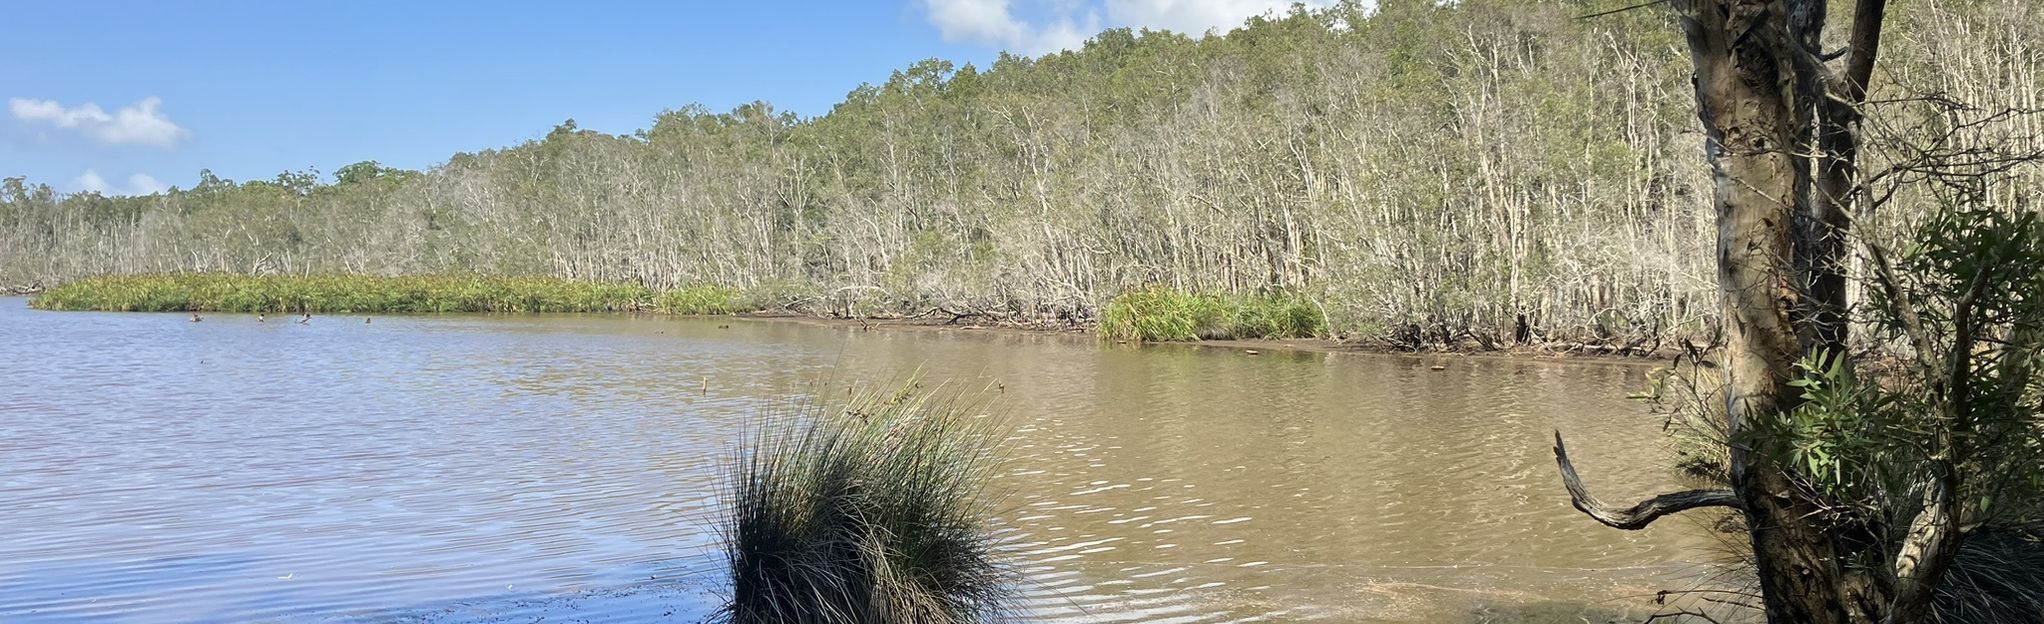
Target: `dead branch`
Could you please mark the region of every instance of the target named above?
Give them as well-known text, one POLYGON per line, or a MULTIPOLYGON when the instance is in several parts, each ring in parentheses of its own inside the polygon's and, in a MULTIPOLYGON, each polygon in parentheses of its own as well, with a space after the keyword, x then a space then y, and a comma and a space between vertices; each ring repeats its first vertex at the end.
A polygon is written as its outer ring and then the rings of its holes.
POLYGON ((1600 501, 1588 492, 1567 454, 1561 434, 1556 431, 1554 449, 1558 466, 1575 508, 1603 524, 1625 530, 1636 530, 1644 528, 1663 516, 1703 507, 1743 508, 1735 493, 1727 489, 1693 490, 1659 495, 1624 509, 1617 509, 1600 501))
POLYGON ((1685 609, 1683 610, 1669 611, 1655 614, 1647 618, 1644 622, 1649 623, 1665 618, 1669 619, 1683 617, 1693 617, 1716 624, 1720 621, 1700 611, 1690 610, 1685 609))

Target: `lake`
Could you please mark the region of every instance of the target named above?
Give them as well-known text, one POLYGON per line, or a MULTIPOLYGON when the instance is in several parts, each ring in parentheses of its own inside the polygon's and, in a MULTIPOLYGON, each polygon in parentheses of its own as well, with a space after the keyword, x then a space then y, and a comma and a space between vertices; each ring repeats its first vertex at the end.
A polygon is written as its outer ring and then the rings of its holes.
POLYGON ((28 311, 20 297, 0 304, 0 622, 693 622, 715 606, 721 563, 714 551, 721 476, 738 440, 789 401, 907 379, 977 395, 1011 426, 1000 524, 1023 571, 1030 619, 1047 622, 1571 622, 1649 613, 1653 591, 1692 586, 1719 544, 1702 522, 1673 518, 1640 533, 1606 529, 1571 509, 1550 454, 1554 430, 1563 430, 1587 483, 1617 501, 1679 487, 1658 420, 1624 395, 1643 386, 1646 365, 1615 362, 1241 350, 1182 345, 1121 346, 1084 335, 634 316, 316 316, 312 321, 219 314, 193 324, 186 315, 28 311))

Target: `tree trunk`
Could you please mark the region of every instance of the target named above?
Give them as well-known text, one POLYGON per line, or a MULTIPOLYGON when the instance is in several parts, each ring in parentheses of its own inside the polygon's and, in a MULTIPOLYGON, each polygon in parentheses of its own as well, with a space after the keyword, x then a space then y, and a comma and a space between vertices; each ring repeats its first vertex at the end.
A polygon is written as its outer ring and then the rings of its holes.
POLYGON ((1809 272, 1809 306, 1803 339, 1814 347, 1833 353, 1845 353, 1849 331, 1846 271, 1846 237, 1860 193, 1858 164, 1863 103, 1876 60, 1887 0, 1860 0, 1856 5, 1843 71, 1833 72, 1818 58, 1827 2, 1800 0, 1792 10, 1789 42, 1798 45, 1797 80, 1802 89, 1800 94, 1813 117, 1810 130, 1814 180, 1802 201, 1797 227, 1802 237, 1801 265, 1809 272))
POLYGON ((1678 0, 1695 70, 1694 82, 1714 173, 1718 231, 1718 277, 1727 335, 1724 418, 1732 438, 1731 481, 1745 514, 1769 621, 1820 624, 1879 621, 1885 602, 1878 583, 1861 568, 1844 566, 1838 536, 1819 496, 1794 483, 1767 441, 1749 435, 1754 422, 1794 408, 1800 394, 1786 384, 1795 378, 1794 364, 1807 347, 1842 340, 1843 288, 1825 288, 1839 278, 1841 221, 1808 218, 1801 198, 1813 188, 1807 161, 1797 156, 1812 104, 1797 96, 1816 86, 1800 84, 1789 20, 1791 6, 1783 0, 1678 0), (1835 323, 1818 322, 1827 314, 1837 314, 1835 323))

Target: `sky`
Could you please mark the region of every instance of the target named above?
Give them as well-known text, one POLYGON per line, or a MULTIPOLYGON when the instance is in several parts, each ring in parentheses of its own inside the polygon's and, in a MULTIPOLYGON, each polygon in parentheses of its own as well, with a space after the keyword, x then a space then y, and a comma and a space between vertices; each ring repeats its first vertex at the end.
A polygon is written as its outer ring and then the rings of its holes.
POLYGON ((891 72, 928 57, 986 66, 1004 50, 1031 56, 1080 46, 1093 32, 1115 27, 1224 32, 1250 16, 1284 9, 1286 0, 857 0, 754 3, 476 0, 409 2, 358 0, 324 2, 9 0, 0 10, 7 22, 0 44, 0 177, 23 176, 65 192, 139 194, 194 185, 202 168, 232 180, 267 179, 285 171, 331 172, 364 159, 410 169, 431 168, 457 153, 518 144, 572 118, 583 128, 624 135, 647 126, 658 113, 696 103, 721 111, 758 99, 806 117, 820 115, 862 83, 883 83, 891 72))

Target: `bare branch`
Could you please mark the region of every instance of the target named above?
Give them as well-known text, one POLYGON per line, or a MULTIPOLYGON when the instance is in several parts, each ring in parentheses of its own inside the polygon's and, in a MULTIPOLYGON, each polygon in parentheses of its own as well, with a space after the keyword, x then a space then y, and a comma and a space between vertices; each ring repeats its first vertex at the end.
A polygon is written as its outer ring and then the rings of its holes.
POLYGON ((1648 617, 1642 624, 1658 621, 1665 618, 1669 619, 1685 617, 1691 617, 1700 619, 1715 624, 1720 624, 1720 621, 1701 611, 1682 609, 1684 610, 1669 611, 1655 614, 1648 617))
POLYGON ((1580 16, 1576 19, 1586 20, 1649 7, 1669 2, 1669 0, 1650 0, 1650 1, 1615 9, 1580 16))
POLYGON ((1642 529, 1664 516, 1696 508, 1714 507, 1743 508, 1734 491, 1724 489, 1708 490, 1693 490, 1659 495, 1625 509, 1616 509, 1600 501, 1588 492, 1567 454, 1561 434, 1557 430, 1554 449, 1558 466, 1575 508, 1605 525, 1626 530, 1642 529))
POLYGON ((1916 304, 1902 287, 1896 270, 1886 251, 1879 245, 1867 240, 1865 244, 1876 270, 1872 276, 1888 298, 1888 304, 1894 308, 1894 313, 1903 325, 1903 330, 1916 353, 1917 363, 1926 379, 1934 379, 1939 368, 1936 360, 1930 333, 1917 311, 1916 304))

